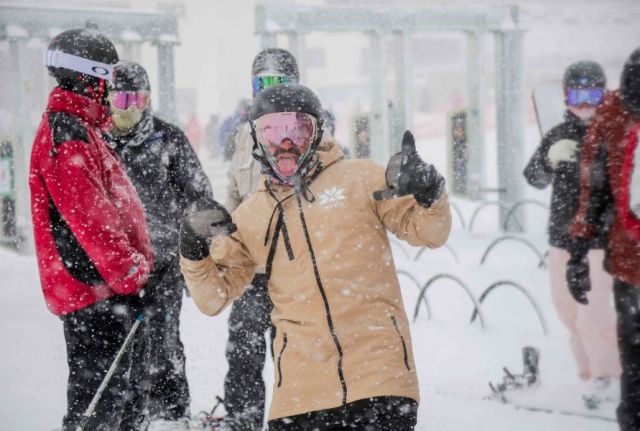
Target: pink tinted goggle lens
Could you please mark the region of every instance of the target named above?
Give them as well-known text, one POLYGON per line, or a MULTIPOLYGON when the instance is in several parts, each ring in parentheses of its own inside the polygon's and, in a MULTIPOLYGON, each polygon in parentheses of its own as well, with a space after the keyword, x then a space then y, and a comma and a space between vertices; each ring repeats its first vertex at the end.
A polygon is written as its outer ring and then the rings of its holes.
POLYGON ((264 115, 255 120, 257 139, 261 144, 269 146, 280 146, 287 139, 291 141, 296 147, 303 147, 313 142, 316 136, 317 129, 316 120, 313 116, 304 113, 286 112, 268 114, 264 115))
POLYGON ((116 91, 111 93, 111 102, 112 106, 118 109, 125 110, 130 106, 134 106, 138 109, 142 109, 146 106, 150 96, 148 92, 124 91, 116 91))

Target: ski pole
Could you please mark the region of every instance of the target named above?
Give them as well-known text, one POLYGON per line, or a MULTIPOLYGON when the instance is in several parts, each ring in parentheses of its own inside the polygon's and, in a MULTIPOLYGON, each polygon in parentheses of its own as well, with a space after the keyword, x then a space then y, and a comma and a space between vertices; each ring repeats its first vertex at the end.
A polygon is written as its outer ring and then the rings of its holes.
POLYGON ((129 345, 138 328, 144 319, 144 315, 142 313, 137 316, 135 321, 117 354, 108 371, 93 397, 91 402, 85 412, 83 413, 80 424, 77 426, 76 431, 83 431, 94 411, 104 391, 116 369, 122 357, 129 345))

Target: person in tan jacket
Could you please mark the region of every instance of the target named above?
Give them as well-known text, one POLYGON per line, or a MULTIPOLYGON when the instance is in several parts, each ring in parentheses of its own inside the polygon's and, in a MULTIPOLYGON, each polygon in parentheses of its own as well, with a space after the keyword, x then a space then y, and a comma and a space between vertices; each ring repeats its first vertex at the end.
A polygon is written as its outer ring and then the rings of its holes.
POLYGON ((257 149, 254 153, 264 172, 258 190, 238 207, 232 217, 219 202, 203 200, 194 202, 184 214, 181 230, 181 269, 196 305, 206 315, 216 315, 241 295, 256 271, 265 271, 269 281, 269 291, 274 307, 270 318, 276 329, 273 345, 275 357, 273 395, 269 413, 269 430, 356 429, 412 431, 417 421, 419 390, 408 323, 386 230, 411 244, 438 247, 446 242, 451 226, 451 214, 442 176, 417 154, 412 134, 405 132, 402 151, 391 158, 386 170, 370 160, 345 160, 333 140, 320 144, 322 136, 321 104, 316 95, 306 87, 294 84, 281 84, 262 91, 255 100, 249 119, 257 149))

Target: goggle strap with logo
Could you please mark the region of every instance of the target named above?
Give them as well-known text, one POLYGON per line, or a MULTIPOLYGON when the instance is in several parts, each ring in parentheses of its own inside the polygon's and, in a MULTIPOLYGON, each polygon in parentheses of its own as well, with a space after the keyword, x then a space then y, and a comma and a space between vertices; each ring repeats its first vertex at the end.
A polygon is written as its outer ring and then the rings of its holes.
POLYGON ((62 68, 71 70, 88 75, 111 81, 112 77, 112 71, 113 65, 108 64, 88 59, 59 51, 51 50, 47 50, 44 55, 44 65, 58 68, 62 68))
POLYGON ((253 77, 253 86, 254 94, 257 94, 261 91, 267 88, 277 84, 287 83, 290 82, 289 77, 284 75, 261 75, 253 77))

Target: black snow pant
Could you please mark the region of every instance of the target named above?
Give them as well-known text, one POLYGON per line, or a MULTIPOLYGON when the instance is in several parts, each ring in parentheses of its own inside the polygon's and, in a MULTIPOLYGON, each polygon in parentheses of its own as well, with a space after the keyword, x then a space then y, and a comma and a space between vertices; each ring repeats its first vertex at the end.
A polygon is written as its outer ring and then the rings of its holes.
POLYGON ((134 397, 127 406, 127 415, 140 426, 145 420, 164 419, 172 420, 190 415, 189 407, 190 401, 189 389, 186 377, 184 348, 180 339, 179 320, 185 286, 184 281, 179 271, 178 260, 174 258, 172 262, 153 271, 145 287, 142 300, 144 308, 144 323, 135 340, 131 376, 131 385, 135 390, 134 397))
MULTIPOLYGON (((138 298, 117 295, 62 317, 66 344, 69 373, 67 391, 67 411, 63 421, 62 431, 75 431, 102 381, 115 358, 135 320, 135 302, 138 298)), ((137 428, 122 417, 125 410, 125 404, 133 397, 129 385, 128 374, 131 356, 128 350, 121 359, 117 368, 103 393, 91 419, 84 429, 100 431, 132 431, 137 428)))
POLYGON ((341 407, 311 412, 280 419, 269 421, 269 431, 355 431, 413 431, 417 422, 418 403, 413 399, 389 396, 383 396, 360 400, 347 404, 345 409, 341 407))
POLYGON ((229 319, 229 335, 226 350, 226 357, 228 364, 228 370, 224 383, 224 403, 229 422, 243 431, 261 430, 264 418, 265 402, 265 386, 263 375, 266 351, 265 332, 271 328, 270 315, 273 306, 268 294, 268 282, 265 274, 256 274, 254 279, 243 295, 233 303, 229 319))
POLYGON ((622 368, 621 383, 621 401, 617 411, 619 426, 622 431, 640 431, 640 287, 627 284, 615 278, 614 287, 618 326, 618 343, 622 368))

